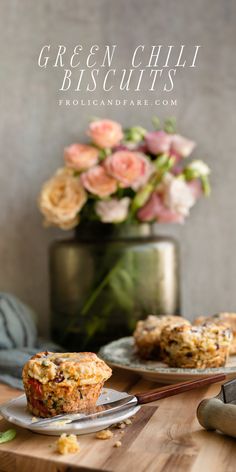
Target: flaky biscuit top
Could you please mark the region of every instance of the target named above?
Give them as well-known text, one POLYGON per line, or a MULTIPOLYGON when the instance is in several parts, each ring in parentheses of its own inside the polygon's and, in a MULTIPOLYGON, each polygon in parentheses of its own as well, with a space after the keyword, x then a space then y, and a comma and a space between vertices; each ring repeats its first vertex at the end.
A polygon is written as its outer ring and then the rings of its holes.
POLYGON ((231 328, 231 329, 235 337, 236 335, 236 313, 228 312, 221 312, 207 317, 203 316, 201 316, 195 319, 194 322, 195 325, 199 325, 203 324, 207 322, 212 322, 217 324, 220 323, 224 323, 227 327, 231 328))
POLYGON ((23 381, 28 377, 37 380, 43 384, 45 384, 50 381, 54 381, 56 383, 60 383, 61 386, 73 383, 75 383, 79 386, 88 385, 93 385, 101 382, 105 382, 112 374, 111 370, 104 361, 98 358, 96 354, 88 352, 72 353, 59 353, 43 352, 35 355, 26 363, 23 369, 23 381))
POLYGON ((150 315, 144 320, 138 321, 136 328, 133 335, 136 341, 136 342, 143 341, 147 340, 149 342, 152 340, 159 340, 162 331, 165 326, 174 326, 180 324, 185 324, 190 325, 189 321, 185 319, 180 316, 170 315, 164 315, 158 316, 150 315))
POLYGON ((199 349, 214 351, 219 343, 221 347, 230 345, 232 341, 232 333, 230 329, 223 325, 211 323, 206 323, 205 325, 195 326, 180 325, 173 327, 165 327, 162 332, 163 336, 163 347, 167 348, 168 344, 168 340, 171 340, 171 343, 169 347, 172 351, 176 350, 176 352, 183 350, 187 347, 194 351, 199 349))

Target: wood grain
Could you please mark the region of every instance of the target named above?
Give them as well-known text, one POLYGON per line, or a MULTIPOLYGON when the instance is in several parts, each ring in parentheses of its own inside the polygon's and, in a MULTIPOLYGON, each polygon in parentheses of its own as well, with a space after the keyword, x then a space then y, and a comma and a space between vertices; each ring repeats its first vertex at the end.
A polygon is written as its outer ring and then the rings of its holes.
MULTIPOLYGON (((119 429, 113 429, 114 436, 111 440, 102 441, 95 438, 95 433, 79 437, 80 453, 64 456, 58 455, 55 451, 55 437, 40 436, 17 427, 17 437, 11 442, 0 445, 0 472, 71 472, 75 471, 138 472, 202 472, 206 470, 210 472, 235 472, 236 455, 235 440, 214 432, 207 432, 201 428, 196 418, 196 409, 202 399, 216 395, 221 388, 218 383, 157 401, 151 404, 142 406, 130 425, 125 428, 123 435, 119 429), (121 448, 115 448, 114 443, 121 438, 122 444, 121 448)), ((124 390, 145 392, 156 387, 153 383, 123 371, 116 371, 107 386, 124 390)), ((0 401, 3 401, 19 393, 5 386, 0 386, 0 401)), ((0 431, 11 426, 3 419, 0 423, 0 431)))

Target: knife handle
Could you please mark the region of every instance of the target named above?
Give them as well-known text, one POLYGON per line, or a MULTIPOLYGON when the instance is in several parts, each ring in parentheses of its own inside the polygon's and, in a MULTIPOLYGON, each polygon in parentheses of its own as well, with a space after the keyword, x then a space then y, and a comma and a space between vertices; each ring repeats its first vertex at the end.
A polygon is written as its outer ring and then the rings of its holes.
POLYGON ((223 433, 232 437, 236 437, 236 405, 228 404, 223 403, 222 401, 216 398, 203 400, 199 405, 197 411, 197 417, 200 424, 207 430, 218 430, 223 433))
POLYGON ((207 376, 193 380, 188 381, 166 386, 158 389, 147 392, 143 392, 135 394, 138 400, 138 404, 144 404, 174 395, 193 389, 201 387, 207 385, 225 380, 226 377, 225 374, 216 374, 211 376, 207 376))

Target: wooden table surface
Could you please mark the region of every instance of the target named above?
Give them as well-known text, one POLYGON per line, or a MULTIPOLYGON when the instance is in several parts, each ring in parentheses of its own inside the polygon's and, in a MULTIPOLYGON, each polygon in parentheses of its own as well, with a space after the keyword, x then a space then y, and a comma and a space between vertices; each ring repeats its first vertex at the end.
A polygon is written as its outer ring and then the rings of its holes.
MULTIPOLYGON (((0 445, 0 472, 65 472, 79 471, 152 472, 236 472, 236 444, 235 440, 215 432, 208 432, 202 429, 196 418, 196 407, 203 398, 216 395, 221 385, 217 384, 181 394, 142 406, 130 425, 126 426, 121 440, 123 445, 117 449, 114 444, 121 436, 120 430, 114 429, 115 438, 107 440, 100 440, 95 438, 95 434, 90 434, 78 437, 80 445, 80 453, 62 456, 55 452, 54 446, 56 438, 51 436, 42 436, 17 427, 17 436, 13 441, 0 445)), ((115 371, 106 387, 132 392, 144 391, 156 388, 158 385, 124 371, 115 371)), ((0 403, 22 393, 4 385, 0 385, 0 403)), ((4 420, 0 420, 0 432, 12 426, 4 420)))

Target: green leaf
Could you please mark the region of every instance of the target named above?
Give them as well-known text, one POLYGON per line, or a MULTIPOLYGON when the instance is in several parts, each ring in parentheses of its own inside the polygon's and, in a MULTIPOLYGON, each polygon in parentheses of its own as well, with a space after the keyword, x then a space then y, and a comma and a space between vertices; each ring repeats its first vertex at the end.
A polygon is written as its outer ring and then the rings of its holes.
POLYGON ((187 168, 184 169, 183 173, 187 181, 190 181, 200 177, 199 172, 194 169, 192 169, 187 167, 187 168))
POLYGON ((140 126, 135 126, 130 128, 129 128, 124 131, 124 140, 128 142, 138 143, 143 140, 144 137, 146 133, 146 130, 140 126))
POLYGON ((0 432, 0 443, 5 443, 14 439, 16 435, 16 430, 12 429, 10 429, 4 432, 0 432))
POLYGON ((164 123, 164 131, 169 134, 174 134, 176 131, 176 118, 174 117, 169 117, 171 118, 167 118, 164 123))
POLYGON ((147 183, 142 189, 138 191, 134 198, 132 202, 131 210, 134 212, 135 212, 146 203, 149 198, 149 197, 154 189, 154 185, 151 183, 147 183))
POLYGON ((128 273, 126 269, 121 268, 115 272, 110 279, 109 283, 110 287, 118 305, 128 312, 133 309, 134 286, 132 278, 132 275, 128 273))
POLYGON ((211 192, 211 189, 208 177, 206 176, 201 176, 201 180, 203 191, 206 196, 209 196, 211 192))
POLYGON ((163 168, 161 167, 165 166, 169 159, 169 156, 166 154, 161 154, 161 155, 157 157, 157 158, 154 162, 155 167, 158 169, 163 168))
POLYGON ((99 149, 99 156, 100 160, 104 160, 107 156, 111 154, 111 149, 109 148, 105 148, 103 149, 99 149))
POLYGON ((156 116, 153 116, 152 119, 152 123, 155 130, 160 130, 161 128, 161 123, 160 119, 156 116))
POLYGON ((163 173, 164 173, 170 170, 173 166, 175 161, 174 158, 166 154, 161 154, 163 155, 158 156, 156 160, 155 159, 154 164, 157 170, 162 172, 163 173))

